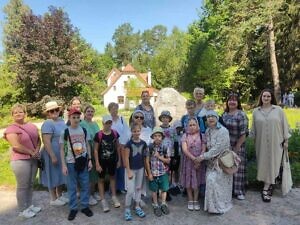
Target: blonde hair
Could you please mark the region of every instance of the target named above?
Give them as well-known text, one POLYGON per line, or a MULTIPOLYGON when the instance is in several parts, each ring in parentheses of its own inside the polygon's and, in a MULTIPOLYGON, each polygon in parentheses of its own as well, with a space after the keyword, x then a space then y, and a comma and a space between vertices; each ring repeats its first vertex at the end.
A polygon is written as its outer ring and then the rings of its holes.
POLYGON ((26 106, 22 104, 18 103, 14 105, 13 105, 11 109, 11 115, 13 115, 14 111, 19 108, 20 109, 22 109, 25 114, 27 113, 26 108, 26 106))
POLYGON ((205 104, 215 104, 215 101, 212 99, 210 99, 206 101, 205 104))

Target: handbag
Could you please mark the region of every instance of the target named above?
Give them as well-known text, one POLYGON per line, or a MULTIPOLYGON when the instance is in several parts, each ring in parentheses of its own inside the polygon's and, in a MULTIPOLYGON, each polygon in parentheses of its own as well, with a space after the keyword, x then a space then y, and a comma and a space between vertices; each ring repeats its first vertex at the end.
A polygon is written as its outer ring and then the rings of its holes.
POLYGON ((281 187, 283 196, 284 195, 288 194, 288 193, 291 189, 293 184, 292 180, 291 171, 288 154, 288 151, 284 150, 282 161, 282 180, 281 187))
POLYGON ((240 159, 236 153, 231 150, 228 149, 224 151, 218 156, 218 162, 219 166, 223 171, 225 173, 231 175, 237 172, 238 170, 238 164, 240 161, 240 159))

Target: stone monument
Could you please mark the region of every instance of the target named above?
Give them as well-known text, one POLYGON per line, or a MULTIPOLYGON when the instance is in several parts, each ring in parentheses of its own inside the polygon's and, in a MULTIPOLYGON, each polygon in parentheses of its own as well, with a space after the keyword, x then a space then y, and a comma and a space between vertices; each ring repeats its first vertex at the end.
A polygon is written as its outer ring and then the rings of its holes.
POLYGON ((173 88, 164 88, 159 91, 159 92, 156 100, 154 104, 154 108, 157 126, 158 125, 162 123, 157 119, 162 111, 166 110, 170 111, 171 115, 173 118, 172 123, 176 120, 180 120, 183 115, 186 114, 185 104, 186 100, 180 93, 173 88))

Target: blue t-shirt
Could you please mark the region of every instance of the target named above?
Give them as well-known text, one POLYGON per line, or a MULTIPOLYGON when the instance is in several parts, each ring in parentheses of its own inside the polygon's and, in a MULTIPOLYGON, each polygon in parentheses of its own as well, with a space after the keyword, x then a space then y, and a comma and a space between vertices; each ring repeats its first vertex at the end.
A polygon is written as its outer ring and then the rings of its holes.
POLYGON ((139 169, 144 168, 144 158, 146 154, 147 150, 147 145, 145 141, 141 140, 139 142, 135 142, 131 139, 132 140, 129 140, 125 146, 126 149, 127 147, 130 151, 129 156, 129 161, 130 169, 134 170, 138 170, 139 169))

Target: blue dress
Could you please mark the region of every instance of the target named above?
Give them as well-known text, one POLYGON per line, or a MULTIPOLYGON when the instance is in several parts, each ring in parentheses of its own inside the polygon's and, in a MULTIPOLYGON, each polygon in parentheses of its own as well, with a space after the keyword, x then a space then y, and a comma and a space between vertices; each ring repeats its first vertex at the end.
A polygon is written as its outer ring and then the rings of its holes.
POLYGON ((62 166, 60 154, 60 150, 59 139, 61 134, 67 127, 63 119, 59 119, 55 121, 51 119, 47 119, 43 124, 41 128, 41 133, 44 134, 50 134, 52 135, 51 139, 51 143, 52 149, 57 158, 58 162, 56 165, 53 165, 50 157, 44 146, 41 152, 41 156, 44 161, 44 168, 45 169, 40 172, 40 183, 44 186, 49 188, 50 189, 54 188, 58 186, 66 183, 64 175, 62 173, 62 166))

